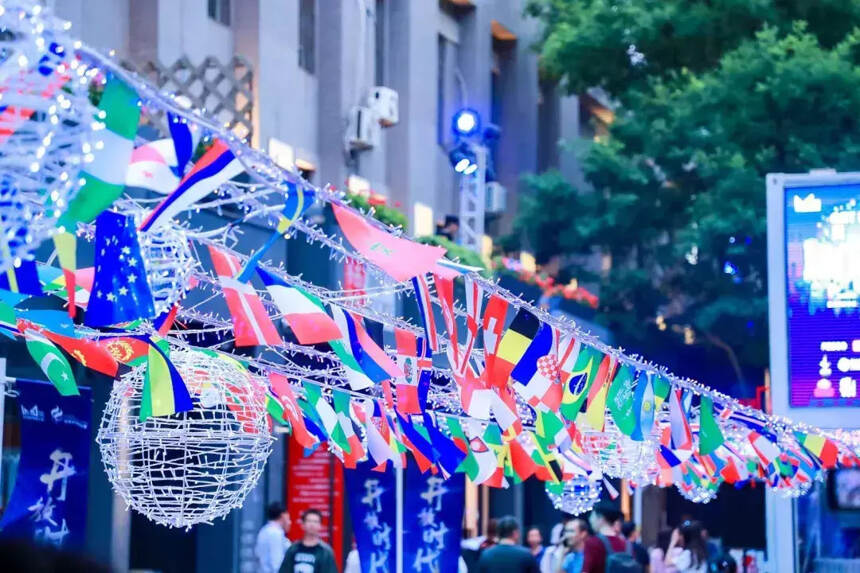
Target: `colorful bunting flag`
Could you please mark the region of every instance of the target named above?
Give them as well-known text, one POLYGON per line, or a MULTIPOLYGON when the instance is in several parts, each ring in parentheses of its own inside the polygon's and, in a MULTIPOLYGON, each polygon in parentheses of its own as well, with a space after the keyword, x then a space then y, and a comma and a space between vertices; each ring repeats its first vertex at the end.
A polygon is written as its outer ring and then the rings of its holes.
POLYGON ((359 436, 355 433, 355 429, 351 415, 351 400, 349 394, 340 390, 332 389, 332 399, 338 422, 348 447, 343 448, 343 461, 346 468, 355 468, 359 460, 366 455, 359 436))
POLYGON ((713 401, 710 397, 702 395, 701 400, 700 407, 699 452, 703 457, 713 453, 716 449, 724 443, 725 439, 721 430, 715 418, 714 413, 713 401))
POLYGON ((11 292, 29 295, 40 296, 44 294, 38 275, 36 262, 31 260, 21 260, 18 266, 11 266, 4 272, 0 272, 0 288, 11 292))
POLYGON ((227 144, 217 138, 206 152, 183 178, 176 189, 152 210, 144 220, 140 227, 141 231, 147 231, 166 223, 180 213, 188 209, 222 185, 245 170, 243 165, 235 156, 227 144))
POLYGON ((604 355, 599 367, 596 378, 589 388, 585 417, 585 421, 593 429, 601 432, 604 430, 606 406, 606 399, 609 385, 614 376, 617 365, 617 360, 614 356, 608 355, 604 355))
POLYGON ((546 324, 541 324, 534 338, 518 363, 511 372, 510 376, 513 381, 513 386, 517 393, 533 407, 543 406, 551 410, 557 409, 560 404, 563 390, 560 384, 560 373, 558 361, 558 346, 557 331, 552 327, 546 324))
POLYGON ((343 363, 350 383, 353 390, 360 390, 387 380, 403 376, 403 372, 391 358, 376 344, 366 331, 363 325, 361 317, 354 316, 340 307, 330 303, 329 308, 332 316, 341 334, 340 340, 331 341, 330 345, 343 363))
MULTIPOLYGON (((482 322, 485 362, 485 373, 493 372, 495 369, 495 361, 504 330, 509 303, 506 299, 496 294, 492 294, 489 298, 482 322)), ((507 383, 507 377, 504 382, 507 383)))
POLYGON ((237 278, 241 283, 251 279, 251 275, 262 259, 265 254, 277 241, 281 237, 285 235, 295 221, 301 218, 305 211, 314 204, 315 196, 315 191, 302 183, 287 182, 288 190, 285 197, 285 204, 275 230, 261 247, 251 255, 237 278))
POLYGON ((301 446, 306 449, 314 448, 317 445, 318 441, 307 429, 297 398, 287 378, 281 374, 273 373, 269 373, 269 380, 273 392, 277 399, 277 403, 281 406, 281 419, 290 423, 292 435, 301 446))
POLYGON ((604 356, 597 350, 589 346, 582 345, 572 337, 565 337, 560 344, 561 366, 561 376, 564 386, 564 392, 560 409, 563 416, 570 421, 575 422, 583 405, 587 398, 591 387, 598 375, 604 356))
POLYGON ((293 332, 300 344, 307 345, 327 342, 340 338, 341 334, 337 325, 326 312, 322 302, 314 295, 298 287, 291 287, 279 277, 263 269, 258 267, 257 271, 269 294, 293 332))
POLYGON ((436 291, 441 307, 443 319, 447 330, 449 343, 448 347, 450 367, 454 371, 459 373, 461 360, 458 340, 457 325, 454 303, 454 286, 452 278, 446 278, 434 273, 434 283, 436 287, 436 291))
POLYGON ((638 373, 629 365, 624 364, 619 367, 609 388, 606 400, 609 411, 618 430, 624 435, 631 436, 636 428, 636 412, 634 408, 634 398, 636 391, 636 381, 638 373))
POLYGON ((154 302, 148 281, 133 217, 110 211, 104 211, 97 217, 95 243, 95 272, 93 289, 86 312, 85 323, 89 326, 99 327, 114 325, 155 316, 154 302))
POLYGON ((75 271, 77 270, 76 249, 77 240, 75 234, 65 231, 55 233, 53 239, 60 266, 63 272, 68 303, 68 312, 70 317, 74 318, 76 311, 76 280, 75 271))
POLYGON ((467 333, 463 353, 463 357, 455 371, 455 378, 464 376, 467 362, 472 353, 478 333, 480 324, 483 301, 483 290, 478 282, 471 277, 467 275, 464 277, 466 304, 466 325, 467 333))
POLYGON ((423 337, 418 337, 411 332, 396 326, 394 330, 397 353, 396 362, 404 375, 394 379, 397 399, 397 409, 402 414, 421 414, 429 387, 430 377, 423 374, 432 366, 429 348, 423 337))
POLYGON ((419 312, 420 319, 425 333, 425 339, 428 341, 430 349, 436 353, 439 349, 438 333, 436 328, 435 321, 427 276, 423 275, 419 275, 411 279, 414 293, 419 312))
POLYGON ((239 282, 234 278, 239 268, 239 262, 236 256, 222 251, 210 244, 209 251, 215 271, 222 287, 234 327, 235 343, 237 347, 258 346, 266 345, 271 346, 282 346, 282 340, 275 326, 272 322, 254 288, 248 283, 239 282))
POLYGON ((363 217, 347 208, 336 203, 332 203, 332 209, 343 234, 351 245, 368 260, 378 266, 398 282, 404 281, 431 271, 436 263, 445 253, 445 248, 420 244, 407 239, 395 236, 391 233, 375 227, 363 217))
POLYGON ((634 401, 632 406, 635 417, 635 425, 630 437, 636 441, 643 441, 650 436, 653 428, 656 410, 654 391, 651 374, 650 372, 639 372, 634 397, 634 401))
POLYGON ((131 157, 140 117, 139 97, 133 89, 114 76, 109 76, 98 106, 102 113, 99 118, 105 123, 105 129, 98 134, 104 145, 100 148, 92 151, 93 160, 86 164, 79 176, 85 181, 60 220, 60 226, 73 233, 77 222, 89 223, 112 204, 121 195, 125 185, 126 173, 131 157))
POLYGON ((818 459, 825 469, 829 469, 836 467, 839 454, 839 449, 833 441, 819 434, 806 433, 797 431, 795 436, 801 446, 813 456, 818 459))
POLYGON ((670 444, 671 449, 677 452, 679 450, 692 450, 692 433, 689 420, 684 410, 682 403, 682 394, 683 390, 680 388, 674 388, 670 391, 669 400, 669 405, 671 437, 670 444))
MULTIPOLYGON (((517 364, 525 355, 532 342, 536 337, 541 326, 541 322, 530 312, 524 308, 519 309, 512 322, 502 337, 495 355, 492 370, 488 367, 485 371, 486 379, 491 386, 502 387, 506 386, 513 370, 517 364)), ((549 348, 551 344, 551 335, 550 335, 545 346, 549 348)), ((540 356, 534 356, 535 360, 540 356)))
POLYGON ((48 379, 57 389, 61 396, 79 395, 79 391, 72 372, 69 362, 59 349, 51 342, 34 329, 26 329, 24 333, 27 348, 31 356, 48 379))
POLYGON ((181 375, 169 359, 169 348, 165 341, 146 339, 149 345, 146 370, 139 414, 139 418, 142 423, 150 417, 166 416, 181 412, 193 410, 192 402, 186 386, 181 375))

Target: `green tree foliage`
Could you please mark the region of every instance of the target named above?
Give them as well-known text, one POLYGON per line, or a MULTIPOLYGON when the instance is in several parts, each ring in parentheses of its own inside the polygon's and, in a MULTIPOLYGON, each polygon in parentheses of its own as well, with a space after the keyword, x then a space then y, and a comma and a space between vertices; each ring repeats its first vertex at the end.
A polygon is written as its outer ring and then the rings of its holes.
POLYGON ((698 342, 724 350, 741 382, 742 372, 767 366, 767 344, 765 175, 770 172, 803 172, 814 168, 857 169, 860 164, 860 67, 860 1, 700 0, 544 0, 531 3, 530 12, 544 19, 547 34, 540 48, 546 71, 558 77, 570 91, 579 92, 591 87, 604 87, 617 105, 609 136, 590 145, 581 158, 590 189, 577 189, 555 172, 525 178, 531 191, 522 201, 515 228, 540 260, 562 255, 582 275, 596 266, 570 255, 602 255, 612 262, 599 276, 602 317, 623 342, 642 348, 661 339, 653 324, 659 314, 670 324, 691 326, 698 342))

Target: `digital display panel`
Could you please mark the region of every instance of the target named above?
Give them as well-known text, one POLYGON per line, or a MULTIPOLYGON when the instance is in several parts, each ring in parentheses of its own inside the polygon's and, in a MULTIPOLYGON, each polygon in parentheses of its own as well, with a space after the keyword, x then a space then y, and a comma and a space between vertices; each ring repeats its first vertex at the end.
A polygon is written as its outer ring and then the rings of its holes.
POLYGON ((857 384, 860 379, 860 262, 860 184, 785 188, 786 274, 789 386, 791 407, 860 406, 857 384))

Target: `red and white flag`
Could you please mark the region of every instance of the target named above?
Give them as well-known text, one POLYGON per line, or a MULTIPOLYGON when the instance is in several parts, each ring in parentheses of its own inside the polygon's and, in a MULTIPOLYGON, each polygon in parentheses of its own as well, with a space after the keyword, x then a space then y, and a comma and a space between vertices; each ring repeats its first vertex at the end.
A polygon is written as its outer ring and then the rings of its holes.
POLYGON ((448 350, 450 366, 453 371, 458 372, 461 361, 454 304, 454 290, 453 279, 434 274, 434 281, 438 298, 441 306, 443 319, 447 330, 449 342, 448 350))
POLYGON ((482 307, 483 303, 483 290, 475 280, 468 276, 464 276, 465 289, 466 293, 466 303, 467 317, 466 322, 467 334, 461 360, 455 371, 455 376, 463 376, 465 372, 467 362, 472 352, 479 331, 482 307))
POLYGON ((432 366, 425 340, 408 331, 395 326, 395 339, 397 351, 396 362, 404 374, 395 378, 395 387, 397 399, 397 409, 402 415, 422 413, 418 392, 419 382, 422 370, 428 369, 432 366))
POLYGON ((483 318, 483 336, 485 356, 485 372, 493 372, 496 355, 504 330, 506 317, 509 304, 507 300, 493 293, 489 298, 483 318))
POLYGON ((241 268, 238 259, 233 255, 225 253, 210 245, 209 250, 215 270, 224 293, 234 326, 235 341, 236 347, 265 345, 272 346, 278 346, 282 344, 282 340, 275 326, 269 317, 260 299, 251 284, 239 282, 234 278, 241 268))
POLYGON ((429 344, 430 349, 434 352, 438 351, 439 345, 432 304, 427 276, 422 274, 412 278, 413 288, 426 338, 429 344))

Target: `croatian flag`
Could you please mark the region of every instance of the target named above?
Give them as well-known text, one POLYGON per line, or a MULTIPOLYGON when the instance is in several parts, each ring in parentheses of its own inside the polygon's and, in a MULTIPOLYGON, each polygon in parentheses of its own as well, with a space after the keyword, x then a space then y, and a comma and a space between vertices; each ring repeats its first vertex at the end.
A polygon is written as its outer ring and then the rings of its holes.
POLYGON ((241 283, 234 278, 240 267, 238 259, 232 255, 221 251, 210 245, 209 250, 213 263, 214 268, 219 278, 234 325, 235 343, 237 347, 265 345, 274 346, 280 346, 282 341, 275 326, 269 317, 260 299, 250 283, 241 283))
POLYGON ((227 145, 222 140, 215 140, 212 146, 197 162, 191 170, 181 181, 176 189, 151 211, 140 227, 141 231, 147 231, 170 220, 176 215, 188 209, 198 201, 217 189, 221 185, 244 171, 243 165, 234 155, 227 145))

